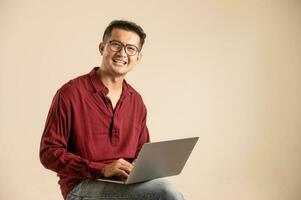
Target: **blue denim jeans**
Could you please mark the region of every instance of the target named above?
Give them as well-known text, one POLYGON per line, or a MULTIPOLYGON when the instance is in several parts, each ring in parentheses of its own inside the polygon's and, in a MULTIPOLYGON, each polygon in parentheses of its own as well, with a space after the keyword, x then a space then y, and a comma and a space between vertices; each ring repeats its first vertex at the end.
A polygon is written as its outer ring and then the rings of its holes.
POLYGON ((67 196, 66 200, 184 200, 183 195, 176 190, 174 186, 164 179, 156 179, 146 182, 126 185, 122 184, 113 183, 105 182, 94 180, 86 180, 75 186, 67 196))

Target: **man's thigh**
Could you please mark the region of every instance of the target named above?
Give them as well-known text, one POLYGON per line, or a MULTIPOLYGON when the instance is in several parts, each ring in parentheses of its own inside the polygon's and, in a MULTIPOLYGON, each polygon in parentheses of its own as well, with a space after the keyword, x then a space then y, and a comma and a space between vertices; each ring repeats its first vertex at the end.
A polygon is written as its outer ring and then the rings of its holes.
POLYGON ((75 187, 68 195, 66 200, 77 200, 81 199, 86 200, 119 200, 117 199, 129 200, 184 200, 182 194, 177 191, 174 186, 164 179, 157 179, 146 182, 127 185, 105 182, 94 180, 88 180, 84 181, 75 187))

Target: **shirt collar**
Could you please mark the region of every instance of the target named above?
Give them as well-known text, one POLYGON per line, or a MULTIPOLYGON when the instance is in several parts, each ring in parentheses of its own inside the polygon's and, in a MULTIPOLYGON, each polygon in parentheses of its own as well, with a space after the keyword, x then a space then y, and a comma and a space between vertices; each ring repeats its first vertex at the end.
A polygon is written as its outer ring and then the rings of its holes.
MULTIPOLYGON (((103 93, 108 94, 108 89, 99 78, 96 73, 99 68, 100 67, 95 67, 90 71, 89 76, 91 81, 95 92, 105 92, 103 93)), ((134 91, 132 87, 124 80, 123 83, 123 89, 122 93, 125 94, 130 94, 134 91)))

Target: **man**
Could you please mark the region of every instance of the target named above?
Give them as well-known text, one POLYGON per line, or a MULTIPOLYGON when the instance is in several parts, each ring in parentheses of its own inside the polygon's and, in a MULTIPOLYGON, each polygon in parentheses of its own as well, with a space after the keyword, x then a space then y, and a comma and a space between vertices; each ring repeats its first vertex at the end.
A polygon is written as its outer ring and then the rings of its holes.
POLYGON ((133 162, 144 143, 149 142, 149 135, 146 123, 147 112, 141 97, 125 80, 125 76, 135 65, 139 63, 142 57, 141 51, 146 35, 141 27, 132 22, 119 20, 115 20, 109 24, 104 33, 103 40, 98 47, 103 59, 100 67, 96 67, 88 74, 76 78, 63 85, 57 92, 53 100, 47 119, 40 146, 40 159, 42 164, 49 169, 57 172, 63 197, 68 200, 83 199, 152 199, 183 199, 182 195, 175 190, 171 185, 162 179, 158 179, 138 184, 126 185, 97 181, 98 178, 113 178, 122 179, 128 177, 133 167, 133 162))

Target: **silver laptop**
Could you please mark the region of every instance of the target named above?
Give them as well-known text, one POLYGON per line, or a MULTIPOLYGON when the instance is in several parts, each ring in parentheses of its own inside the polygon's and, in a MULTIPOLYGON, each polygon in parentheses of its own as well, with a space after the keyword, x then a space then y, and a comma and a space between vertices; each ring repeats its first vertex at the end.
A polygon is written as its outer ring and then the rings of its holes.
POLYGON ((118 183, 123 184, 129 184, 147 181, 152 179, 170 176, 176 175, 180 174, 194 147, 199 137, 193 137, 189 138, 179 139, 158 142, 148 143, 144 144, 139 154, 132 170, 129 175, 127 179, 123 180, 103 179, 97 179, 102 181, 118 183))

